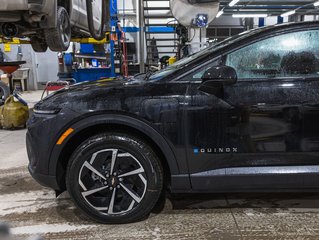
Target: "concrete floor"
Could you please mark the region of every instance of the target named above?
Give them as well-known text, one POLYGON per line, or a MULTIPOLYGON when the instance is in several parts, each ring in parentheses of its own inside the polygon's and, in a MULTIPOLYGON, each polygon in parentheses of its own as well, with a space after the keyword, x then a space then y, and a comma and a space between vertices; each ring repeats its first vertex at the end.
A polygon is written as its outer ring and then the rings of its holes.
MULTIPOLYGON (((177 198, 166 199, 166 203, 159 213, 152 213, 148 219, 142 222, 125 225, 100 225, 88 220, 75 208, 68 195, 64 194, 56 199, 54 192, 39 185, 29 176, 27 169, 27 157, 25 149, 25 130, 11 131, 0 130, 0 220, 8 222, 12 225, 12 233, 19 239, 25 239, 35 235, 40 235, 48 239, 187 239, 301 239, 319 239, 319 194, 252 194, 202 195, 184 195, 177 198)), ((24 97, 30 102, 37 98, 39 93, 24 97)))

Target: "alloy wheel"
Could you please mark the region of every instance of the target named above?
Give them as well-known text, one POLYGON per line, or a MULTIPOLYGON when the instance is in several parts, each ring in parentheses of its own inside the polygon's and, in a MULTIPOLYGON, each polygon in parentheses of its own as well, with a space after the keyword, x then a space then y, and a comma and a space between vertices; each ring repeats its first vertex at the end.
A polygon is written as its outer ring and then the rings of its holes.
POLYGON ((147 179, 145 171, 139 160, 130 153, 124 150, 114 148, 116 149, 105 149, 94 153, 90 160, 84 162, 79 172, 79 177, 78 181, 81 194, 87 204, 104 215, 116 215, 125 214, 135 209, 143 199, 147 188, 147 179))

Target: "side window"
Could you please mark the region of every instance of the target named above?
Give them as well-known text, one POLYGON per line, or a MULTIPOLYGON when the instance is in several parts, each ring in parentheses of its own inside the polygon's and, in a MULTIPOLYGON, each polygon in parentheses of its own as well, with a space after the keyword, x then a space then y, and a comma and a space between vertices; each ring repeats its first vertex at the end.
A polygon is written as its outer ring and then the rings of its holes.
POLYGON ((226 65, 232 67, 237 71, 238 79, 261 79, 279 77, 277 78, 292 77, 318 77, 319 73, 319 30, 311 30, 309 31, 296 32, 273 37, 253 44, 231 53, 227 56, 226 65))

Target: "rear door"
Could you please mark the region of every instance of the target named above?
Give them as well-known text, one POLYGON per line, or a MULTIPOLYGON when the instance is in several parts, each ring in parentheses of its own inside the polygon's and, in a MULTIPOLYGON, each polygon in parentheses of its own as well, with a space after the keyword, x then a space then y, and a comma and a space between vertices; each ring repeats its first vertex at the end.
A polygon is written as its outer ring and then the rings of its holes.
MULTIPOLYGON (((78 3, 78 9, 79 13, 78 15, 78 19, 76 23, 76 26, 88 32, 89 31, 88 24, 87 10, 86 1, 88 0, 76 0, 78 3)), ((102 14, 102 0, 93 0, 92 3, 92 8, 94 19, 94 23, 95 29, 97 32, 100 28, 102 19, 101 20, 102 14)))
POLYGON ((73 9, 70 9, 70 17, 71 25, 74 26, 76 25, 79 19, 80 9, 80 1, 82 0, 72 0, 71 8, 73 9))
POLYGON ((79 28, 84 30, 88 30, 88 24, 87 15, 86 0, 77 0, 78 2, 78 12, 79 10, 78 19, 76 25, 79 28))
MULTIPOLYGON (((188 92, 187 117, 189 133, 188 138, 188 156, 193 188, 197 190, 225 190, 273 188, 308 187, 313 183, 306 171, 314 171, 319 164, 319 158, 314 154, 309 154, 309 141, 317 144, 319 132, 312 132, 312 138, 306 137, 305 129, 309 127, 304 125, 308 117, 305 113, 305 105, 315 100, 314 91, 310 94, 306 89, 310 87, 309 82, 311 78, 313 85, 317 85, 318 71, 318 30, 309 30, 278 35, 259 41, 233 51, 224 56, 223 64, 233 67, 238 75, 238 83, 231 86, 216 85, 216 89, 203 92, 197 83, 191 84, 188 92), (309 166, 315 166, 312 170, 309 166)), ((315 104, 312 108, 319 106, 315 104)))
POLYGON ((98 32, 100 30, 102 21, 102 1, 104 0, 94 0, 93 3, 93 8, 94 24, 95 30, 98 32))

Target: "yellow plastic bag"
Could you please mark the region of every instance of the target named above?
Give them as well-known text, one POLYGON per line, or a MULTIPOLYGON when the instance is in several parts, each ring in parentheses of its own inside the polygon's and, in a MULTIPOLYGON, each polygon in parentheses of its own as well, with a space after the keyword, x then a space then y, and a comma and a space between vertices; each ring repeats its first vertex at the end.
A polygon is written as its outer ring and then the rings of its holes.
POLYGON ((12 129, 26 126, 26 123, 29 117, 29 108, 23 104, 19 102, 14 101, 14 97, 10 96, 6 101, 4 105, 4 106, 1 107, 0 112, 0 124, 3 128, 8 129, 12 129))

